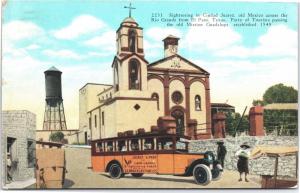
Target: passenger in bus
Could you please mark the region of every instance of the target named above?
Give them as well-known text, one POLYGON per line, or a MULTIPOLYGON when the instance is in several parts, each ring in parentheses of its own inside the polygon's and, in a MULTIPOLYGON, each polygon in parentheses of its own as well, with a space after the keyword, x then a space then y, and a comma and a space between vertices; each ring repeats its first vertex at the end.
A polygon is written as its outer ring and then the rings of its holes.
POLYGON ((136 142, 132 142, 131 145, 131 149, 134 151, 139 150, 139 144, 136 142))
POLYGON ((144 150, 149 150, 153 149, 153 147, 152 143, 145 143, 144 146, 144 150))
POLYGON ((165 150, 169 150, 173 148, 173 146, 172 142, 167 142, 166 144, 165 142, 164 148, 165 150))
POLYGON ((101 143, 97 143, 96 146, 96 151, 99 152, 103 152, 102 144, 101 143))
POLYGON ((127 151, 127 149, 125 145, 123 146, 122 146, 121 150, 122 152, 127 151))
POLYGON ((103 150, 102 146, 98 146, 96 149, 97 152, 103 152, 103 150))
POLYGON ((162 143, 158 143, 158 149, 161 150, 162 148, 162 143))
POLYGON ((154 149, 154 143, 153 139, 146 139, 144 143, 144 150, 150 150, 154 149))
POLYGON ((113 146, 107 146, 107 150, 108 152, 112 152, 113 150, 113 146))

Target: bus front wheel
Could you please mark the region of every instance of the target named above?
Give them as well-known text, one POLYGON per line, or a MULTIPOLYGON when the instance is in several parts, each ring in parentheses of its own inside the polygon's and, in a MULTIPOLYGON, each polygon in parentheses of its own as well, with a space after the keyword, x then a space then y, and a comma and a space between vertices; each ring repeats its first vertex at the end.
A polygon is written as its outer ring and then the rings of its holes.
POLYGON ((116 164, 112 164, 109 169, 109 174, 111 178, 116 179, 120 179, 118 178, 122 177, 123 172, 122 171, 122 167, 121 169, 120 165, 116 164))
POLYGON ((210 183, 212 179, 212 175, 209 167, 203 164, 199 164, 194 167, 193 172, 194 179, 196 183, 202 185, 206 185, 210 183))

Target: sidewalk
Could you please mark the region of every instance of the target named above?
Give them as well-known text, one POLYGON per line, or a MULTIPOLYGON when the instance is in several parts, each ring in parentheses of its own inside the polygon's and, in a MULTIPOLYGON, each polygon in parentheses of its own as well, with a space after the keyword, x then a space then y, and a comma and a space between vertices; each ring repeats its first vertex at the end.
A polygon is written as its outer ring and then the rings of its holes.
POLYGON ((36 179, 34 178, 31 179, 22 181, 14 181, 10 183, 3 186, 3 189, 25 189, 25 188, 30 186, 36 183, 36 179))

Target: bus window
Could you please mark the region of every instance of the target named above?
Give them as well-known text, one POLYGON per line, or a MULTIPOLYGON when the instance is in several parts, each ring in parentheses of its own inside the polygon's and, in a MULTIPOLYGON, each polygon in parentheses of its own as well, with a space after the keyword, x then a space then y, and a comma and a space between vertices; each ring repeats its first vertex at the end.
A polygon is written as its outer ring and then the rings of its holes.
POLYGON ((148 138, 144 140, 144 147, 143 145, 144 150, 154 150, 154 139, 152 138, 148 138))
POLYGON ((113 142, 112 141, 108 142, 107 143, 106 148, 107 146, 107 152, 112 152, 113 150, 113 142))
POLYGON ((168 150, 169 150, 173 149, 173 142, 171 141, 167 141, 164 145, 163 149, 168 150))
POLYGON ((187 146, 187 142, 177 141, 176 144, 176 150, 182 150, 180 151, 184 150, 187 150, 188 149, 187 146))
POLYGON ((131 142, 130 146, 132 151, 138 151, 139 149, 139 144, 138 139, 132 139, 131 142))
POLYGON ((127 151, 127 148, 124 140, 120 141, 118 141, 118 151, 127 151))
POLYGON ((96 152, 103 152, 103 149, 102 142, 98 142, 95 144, 96 148, 96 152))
POLYGON ((162 150, 169 150, 173 149, 173 143, 172 138, 158 138, 158 149, 160 150, 164 149, 162 150))

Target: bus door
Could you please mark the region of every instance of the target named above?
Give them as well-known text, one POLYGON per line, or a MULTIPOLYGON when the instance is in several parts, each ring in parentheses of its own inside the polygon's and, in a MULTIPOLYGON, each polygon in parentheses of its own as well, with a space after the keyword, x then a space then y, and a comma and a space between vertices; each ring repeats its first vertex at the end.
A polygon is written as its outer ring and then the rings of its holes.
POLYGON ((174 161, 173 146, 173 142, 172 138, 171 138, 162 137, 157 139, 158 150, 157 153, 157 157, 158 173, 161 174, 173 174, 174 172, 174 161))

